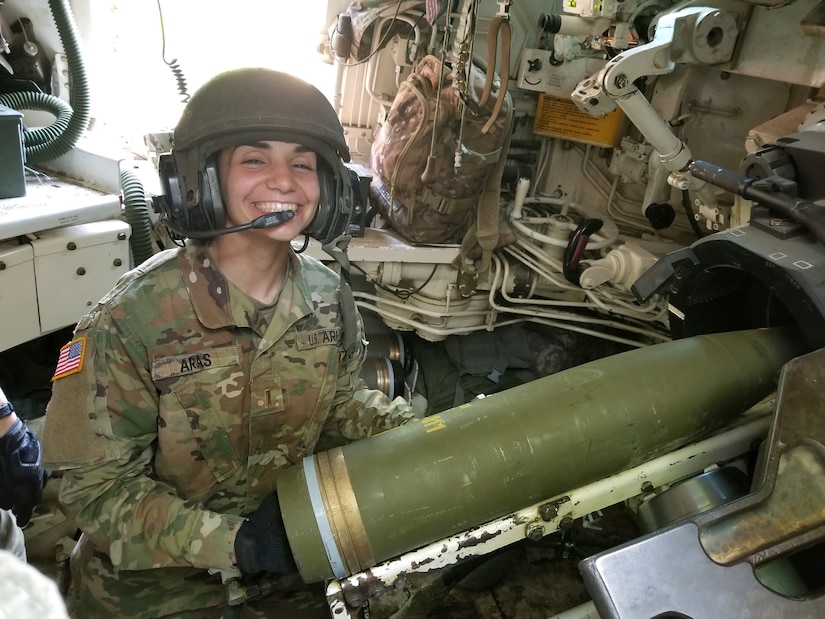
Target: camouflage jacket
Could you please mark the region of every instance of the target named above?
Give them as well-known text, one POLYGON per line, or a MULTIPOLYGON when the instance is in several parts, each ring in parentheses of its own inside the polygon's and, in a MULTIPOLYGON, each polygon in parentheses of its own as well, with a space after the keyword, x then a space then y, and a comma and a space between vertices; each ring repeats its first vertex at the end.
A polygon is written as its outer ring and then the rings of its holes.
MULTIPOLYGON (((72 569, 80 579, 96 580, 112 617, 161 616, 143 601, 139 612, 117 598, 142 590, 152 581, 163 589, 173 587, 175 567, 229 570, 236 529, 266 494, 274 490, 277 472, 312 453, 321 435, 352 441, 404 423, 413 415, 402 397, 390 402, 382 392, 368 389, 359 376, 365 352, 362 321, 358 317, 358 350, 346 351, 340 345, 343 323, 338 301, 339 276, 312 257, 292 254, 289 274, 276 304, 267 319, 255 302, 219 274, 206 247, 198 244, 156 255, 129 273, 77 325, 73 340, 61 350, 43 435, 44 464, 65 470, 60 491, 60 504, 76 518, 87 547, 77 554, 90 560, 72 569), (127 571, 137 571, 139 587, 129 587, 127 571)), ((202 592, 199 601, 181 602, 178 611, 209 598, 202 592)))

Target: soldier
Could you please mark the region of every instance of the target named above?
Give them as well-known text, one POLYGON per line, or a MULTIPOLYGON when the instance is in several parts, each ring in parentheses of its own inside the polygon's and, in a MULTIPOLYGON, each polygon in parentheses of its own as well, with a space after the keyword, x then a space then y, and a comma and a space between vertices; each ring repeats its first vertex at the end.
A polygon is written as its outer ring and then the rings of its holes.
POLYGON ((191 239, 184 247, 162 251, 131 271, 77 325, 73 339, 60 352, 44 429, 44 462, 64 471, 59 498, 63 507, 75 517, 82 533, 71 560, 74 593, 69 605, 74 616, 84 618, 221 617, 227 600, 222 575, 240 572, 246 581, 263 574, 273 592, 267 606, 248 603, 242 612, 255 616, 329 616, 322 588, 310 589, 300 581, 286 538, 275 491, 277 472, 316 450, 319 440, 351 441, 400 425, 413 417, 407 401, 368 389, 359 376, 365 353, 362 320, 338 274, 318 261, 294 250, 290 242, 304 232, 328 241, 341 232, 341 212, 352 198, 347 168, 349 154, 337 115, 320 91, 297 78, 267 69, 240 69, 215 76, 191 97, 175 130, 172 154, 163 156, 159 164, 165 200, 160 206, 162 220, 179 236, 191 239))

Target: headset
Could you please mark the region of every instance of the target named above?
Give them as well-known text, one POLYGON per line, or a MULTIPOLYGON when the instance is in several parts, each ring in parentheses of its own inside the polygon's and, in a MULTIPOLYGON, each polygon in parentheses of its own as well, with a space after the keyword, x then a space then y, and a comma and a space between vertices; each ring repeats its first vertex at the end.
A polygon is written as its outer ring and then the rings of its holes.
MULTIPOLYGON (((209 239, 226 234, 252 229, 268 228, 280 225, 293 217, 294 213, 288 211, 263 215, 244 225, 226 227, 226 214, 221 196, 217 170, 217 154, 208 157, 204 166, 199 172, 196 187, 188 190, 185 197, 174 155, 170 152, 159 156, 158 170, 163 195, 153 197, 153 210, 160 215, 160 220, 168 229, 172 237, 178 240, 190 239, 209 239)), ((318 206, 312 220, 303 232, 308 237, 316 239, 323 246, 343 235, 353 235, 353 215, 363 211, 363 196, 356 190, 359 174, 341 162, 334 171, 327 161, 319 155, 318 173, 321 192, 318 206)))

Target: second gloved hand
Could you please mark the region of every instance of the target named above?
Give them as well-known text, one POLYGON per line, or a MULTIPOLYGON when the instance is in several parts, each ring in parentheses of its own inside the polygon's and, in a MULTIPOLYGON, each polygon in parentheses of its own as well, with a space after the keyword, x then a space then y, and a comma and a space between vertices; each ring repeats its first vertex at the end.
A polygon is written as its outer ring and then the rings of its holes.
POLYGON ((235 540, 235 552, 238 569, 243 573, 251 575, 264 572, 278 574, 288 574, 297 570, 291 550, 287 539, 278 501, 277 494, 274 492, 266 496, 258 508, 240 527, 235 540))
POLYGON ((20 527, 25 526, 29 521, 34 509, 42 499, 43 491, 48 476, 41 466, 41 448, 37 439, 21 420, 17 419, 9 430, 0 439, 0 509, 12 509, 20 527))

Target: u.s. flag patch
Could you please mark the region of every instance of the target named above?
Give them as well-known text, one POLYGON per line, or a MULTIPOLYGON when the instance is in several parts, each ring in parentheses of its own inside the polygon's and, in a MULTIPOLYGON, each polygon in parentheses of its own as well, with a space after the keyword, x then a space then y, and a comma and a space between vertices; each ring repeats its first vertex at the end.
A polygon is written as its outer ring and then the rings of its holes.
POLYGON ((86 348, 86 337, 80 337, 70 342, 61 348, 55 372, 52 381, 82 371, 84 359, 86 348))

